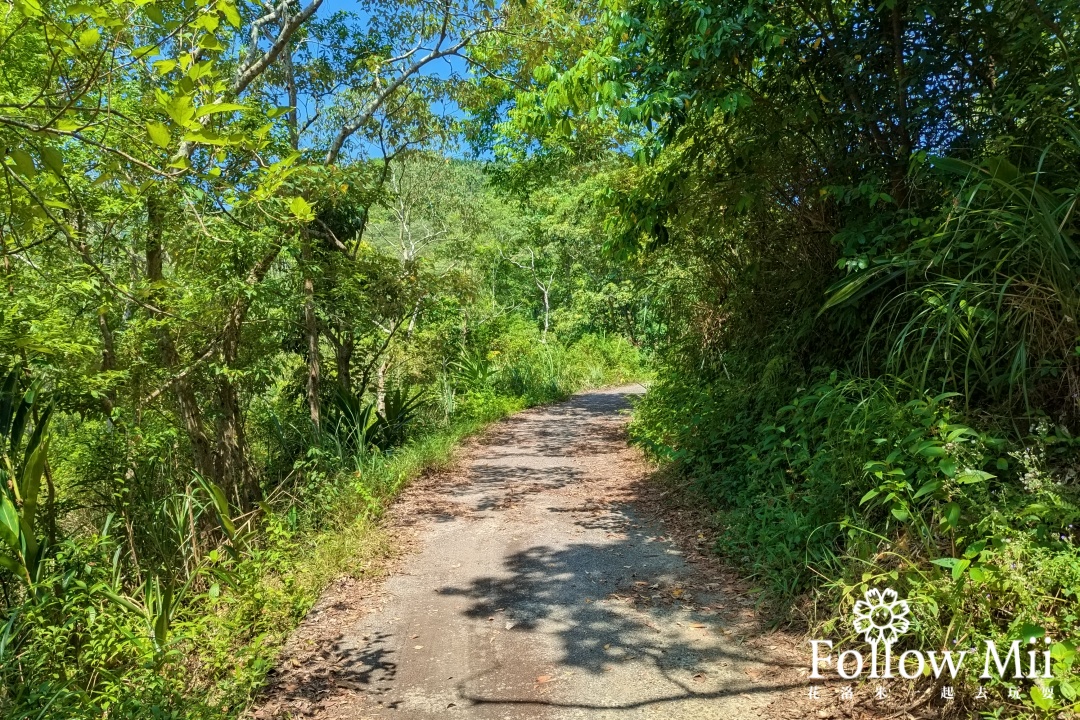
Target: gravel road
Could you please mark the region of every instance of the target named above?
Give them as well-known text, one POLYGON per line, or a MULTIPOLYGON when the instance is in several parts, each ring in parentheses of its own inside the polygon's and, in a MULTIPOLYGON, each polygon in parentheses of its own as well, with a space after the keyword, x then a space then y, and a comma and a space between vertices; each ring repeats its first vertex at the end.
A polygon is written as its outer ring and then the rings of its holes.
POLYGON ((333 683, 349 692, 308 709, 322 718, 423 718, 588 719, 655 718, 697 720, 772 717, 766 707, 781 690, 783 672, 747 639, 737 614, 750 612, 720 584, 709 584, 669 538, 660 522, 638 505, 634 488, 650 471, 637 451, 627 446, 624 429, 630 396, 642 392, 640 385, 582 393, 562 403, 521 413, 499 424, 470 449, 454 480, 410 501, 424 519, 416 528, 415 548, 366 602, 367 610, 333 638, 333 683))

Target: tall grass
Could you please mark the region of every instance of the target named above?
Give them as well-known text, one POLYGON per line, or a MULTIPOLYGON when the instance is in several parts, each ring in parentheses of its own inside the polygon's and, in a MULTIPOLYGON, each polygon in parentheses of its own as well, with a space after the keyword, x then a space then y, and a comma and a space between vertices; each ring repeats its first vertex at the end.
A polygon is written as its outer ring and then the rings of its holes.
POLYGON ((848 276, 835 287, 826 308, 843 303, 877 299, 877 311, 865 344, 868 358, 884 353, 884 371, 903 377, 919 387, 959 390, 971 407, 991 402, 1029 412, 1039 407, 1072 419, 1080 417, 1080 285, 1080 248, 1077 244, 1077 205, 1080 200, 1080 135, 1071 124, 1058 144, 1041 150, 1034 168, 1019 170, 1007 157, 997 156, 975 163, 940 158, 937 169, 963 179, 962 187, 937 229, 891 255, 880 258, 873 268, 848 276), (885 285, 884 297, 875 298, 872 289, 885 285))

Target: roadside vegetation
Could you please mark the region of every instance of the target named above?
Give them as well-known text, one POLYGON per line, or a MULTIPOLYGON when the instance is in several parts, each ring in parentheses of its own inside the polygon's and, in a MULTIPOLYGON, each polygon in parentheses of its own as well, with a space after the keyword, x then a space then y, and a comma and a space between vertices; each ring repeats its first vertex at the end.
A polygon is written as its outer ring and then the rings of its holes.
POLYGON ((981 681, 1001 714, 1054 715, 1078 702, 1076 644, 1080 637, 1080 369, 1078 216, 1080 152, 1076 56, 1080 14, 1076 2, 934 3, 671 3, 633 0, 598 4, 594 32, 535 63, 529 90, 516 92, 500 146, 508 161, 551 167, 605 148, 634 156, 609 174, 607 244, 613 255, 648 259, 666 332, 656 345, 657 377, 632 422, 635 442, 673 468, 714 511, 721 527, 715 548, 754 580, 779 617, 837 640, 858 641, 846 617, 868 588, 892 587, 909 600, 916 622, 896 650, 981 647, 981 640, 1050 640, 1054 678, 1036 683, 979 680, 970 668, 949 711, 968 717, 987 709, 971 701, 981 681))
POLYGON ((378 528, 381 512, 411 478, 449 462, 458 441, 508 413, 589 387, 641 377, 644 357, 624 331, 641 307, 630 287, 637 281, 589 241, 590 208, 557 204, 555 187, 531 197, 509 197, 456 144, 459 118, 447 109, 468 90, 465 72, 433 73, 427 64, 456 53, 461 40, 500 26, 499 14, 474 15, 455 5, 390 4, 317 15, 287 3, 271 8, 229 2, 37 3, 10 4, 0 23, 4 207, 0 238, 0 714, 6 718, 226 718, 248 711, 286 636, 335 576, 368 573, 395 542, 378 528), (423 57, 407 50, 419 41, 431 46, 423 57))
MULTIPOLYGON (((12 1, 0 20, 0 138, 4 142, 0 266, 0 715, 16 718, 234 718, 249 708, 282 640, 335 575, 364 573, 394 539, 378 532, 379 515, 410 478, 448 460, 457 441, 507 413, 591 386, 651 378, 631 426, 633 438, 717 514, 716 550, 751 577, 778 620, 854 642, 846 617, 867 588, 890 586, 909 599, 916 619, 900 650, 1049 637, 1053 680, 989 685, 1002 714, 1034 717, 1073 710, 1080 694, 1080 271, 1077 245, 1080 153, 1076 58, 1080 13, 1075 0, 1007 0, 1001 4, 822 2, 359 2, 355 7, 200 0, 12 1)), ((971 674, 958 690, 955 712, 968 712, 979 681, 971 674)))

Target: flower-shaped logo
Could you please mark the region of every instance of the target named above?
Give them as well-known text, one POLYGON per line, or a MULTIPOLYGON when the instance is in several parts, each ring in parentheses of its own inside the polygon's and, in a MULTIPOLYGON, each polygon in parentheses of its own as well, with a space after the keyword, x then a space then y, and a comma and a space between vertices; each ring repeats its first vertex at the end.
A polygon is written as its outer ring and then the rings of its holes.
POLYGON ((857 633, 863 634, 867 642, 873 644, 880 642, 890 645, 909 629, 910 623, 908 617, 910 610, 907 600, 899 600, 896 592, 891 589, 880 590, 871 588, 864 595, 865 599, 857 601, 854 607, 854 626, 857 633))

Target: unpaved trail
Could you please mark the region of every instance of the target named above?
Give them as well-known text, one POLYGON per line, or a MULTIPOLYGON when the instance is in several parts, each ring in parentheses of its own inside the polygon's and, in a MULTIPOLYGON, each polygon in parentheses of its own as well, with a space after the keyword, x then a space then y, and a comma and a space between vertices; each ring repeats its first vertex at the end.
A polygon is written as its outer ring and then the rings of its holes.
POLYGON ((747 600, 715 573, 690 562, 636 495, 649 469, 625 438, 627 396, 641 391, 640 385, 582 393, 563 403, 521 413, 501 423, 474 444, 454 477, 405 498, 398 512, 423 518, 414 529, 415 549, 378 588, 346 586, 331 593, 298 633, 311 652, 285 669, 259 716, 305 715, 323 718, 579 718, 588 719, 655 718, 695 720, 776 717, 780 708, 766 708, 795 684, 791 663, 783 663, 762 644, 747 600), (318 631, 318 623, 337 623, 331 632, 318 631))

